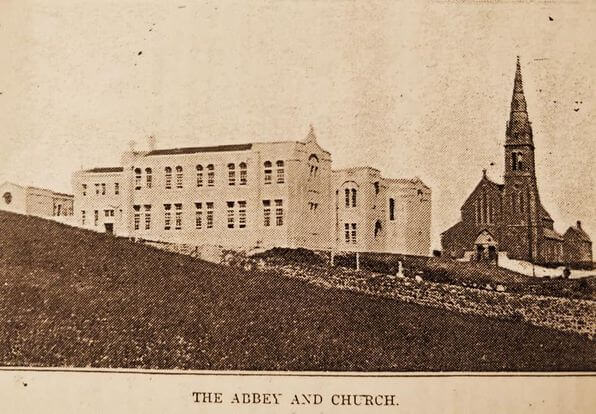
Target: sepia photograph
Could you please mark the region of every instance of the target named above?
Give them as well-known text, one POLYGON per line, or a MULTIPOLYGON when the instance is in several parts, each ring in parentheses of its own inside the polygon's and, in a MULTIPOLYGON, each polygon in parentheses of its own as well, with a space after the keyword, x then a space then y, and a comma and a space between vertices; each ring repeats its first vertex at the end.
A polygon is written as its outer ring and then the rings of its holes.
MULTIPOLYGON (((0 0, 0 362, 3 372, 60 371, 207 373, 382 374, 593 375, 596 368, 595 168, 596 3, 589 1, 300 1, 162 1, 0 0)), ((385 396, 330 399, 332 405, 394 406, 398 399, 385 396)), ((279 404, 275 392, 255 402, 279 404)))

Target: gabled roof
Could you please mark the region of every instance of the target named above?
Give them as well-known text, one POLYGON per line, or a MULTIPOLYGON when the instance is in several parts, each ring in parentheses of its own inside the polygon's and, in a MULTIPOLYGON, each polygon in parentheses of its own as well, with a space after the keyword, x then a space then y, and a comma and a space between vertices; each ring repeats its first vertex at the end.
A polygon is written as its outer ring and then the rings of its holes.
POLYGON ((252 144, 251 143, 247 144, 240 144, 224 145, 214 146, 192 147, 175 148, 169 149, 164 149, 154 150, 147 153, 146 156, 173 155, 201 153, 223 152, 242 151, 246 151, 252 149, 252 144))
POLYGON ((485 172, 484 170, 482 179, 479 182, 474 189, 466 199, 462 205, 462 207, 467 204, 470 200, 473 194, 484 184, 488 185, 488 186, 493 188, 498 191, 502 193, 504 186, 505 185, 497 183, 489 179, 486 174, 486 170, 485 172))
POLYGON ((589 236, 582 228, 575 226, 570 226, 565 233, 564 237, 567 238, 572 235, 575 235, 582 241, 591 243, 591 240, 589 236))
POLYGON ((123 172, 123 167, 95 167, 97 168, 87 169, 89 170, 84 170, 84 172, 89 173, 106 173, 123 172))

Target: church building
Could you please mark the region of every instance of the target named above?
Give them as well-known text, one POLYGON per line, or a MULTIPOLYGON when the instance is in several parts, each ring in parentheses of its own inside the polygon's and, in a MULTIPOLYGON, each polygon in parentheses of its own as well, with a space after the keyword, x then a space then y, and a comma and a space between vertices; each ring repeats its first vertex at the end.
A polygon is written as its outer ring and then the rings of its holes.
POLYGON ((535 150, 531 121, 530 123, 523 88, 520 63, 518 57, 509 119, 506 128, 504 184, 495 183, 488 178, 485 169, 479 183, 461 207, 461 221, 441 234, 441 243, 444 254, 454 258, 468 258, 472 260, 486 260, 496 262, 498 258, 498 251, 506 252, 508 258, 527 261, 538 264, 583 264, 592 262, 592 246, 589 236, 582 230, 579 221, 577 227, 570 227, 564 236, 554 230, 553 220, 541 202, 538 189, 535 168, 535 150))

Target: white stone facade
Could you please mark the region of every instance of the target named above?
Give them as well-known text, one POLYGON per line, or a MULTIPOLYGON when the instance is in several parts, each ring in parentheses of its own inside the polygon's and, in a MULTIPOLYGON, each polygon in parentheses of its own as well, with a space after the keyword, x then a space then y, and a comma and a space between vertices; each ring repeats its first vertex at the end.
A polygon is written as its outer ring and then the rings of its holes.
MULTIPOLYGON (((75 216, 82 227, 126 237, 195 245, 210 245, 246 249, 257 247, 299 247, 328 250, 332 248, 354 250, 354 245, 335 244, 344 233, 337 229, 336 186, 338 173, 331 170, 331 154, 320 147, 312 129, 305 140, 142 151, 128 151, 123 154, 120 166, 79 171, 73 173, 73 190, 75 194, 75 216)), ((357 245, 359 249, 374 251, 395 251, 402 247, 415 254, 428 254, 430 247, 430 218, 415 222, 415 232, 404 224, 403 228, 387 224, 386 235, 417 236, 417 241, 376 240, 372 231, 357 245)), ((430 190, 421 183, 418 187, 409 180, 407 186, 381 178, 383 197, 389 192, 405 202, 396 204, 407 208, 408 187, 424 188, 430 215, 430 190)), ((386 221, 387 207, 379 198, 379 209, 369 205, 357 210, 371 221, 373 217, 386 221)), ((399 213, 409 219, 410 212, 399 213)))
POLYGON ((9 211, 22 214, 46 217, 67 218, 73 215, 73 195, 60 193, 47 189, 29 186, 23 186, 9 182, 4 182, 0 187, 0 210, 9 211))

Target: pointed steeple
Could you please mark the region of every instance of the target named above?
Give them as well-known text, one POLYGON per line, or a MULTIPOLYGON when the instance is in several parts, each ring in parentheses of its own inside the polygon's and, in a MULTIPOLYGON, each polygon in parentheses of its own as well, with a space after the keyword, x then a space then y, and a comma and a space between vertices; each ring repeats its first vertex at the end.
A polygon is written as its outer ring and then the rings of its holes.
POLYGON ((518 55, 517 59, 510 113, 510 118, 507 127, 507 143, 512 144, 528 144, 533 145, 533 134, 527 111, 527 106, 523 88, 520 60, 518 55))
POLYGON ((311 142, 316 142, 316 136, 314 130, 314 128, 312 124, 310 124, 309 127, 309 132, 305 140, 306 143, 311 142))

